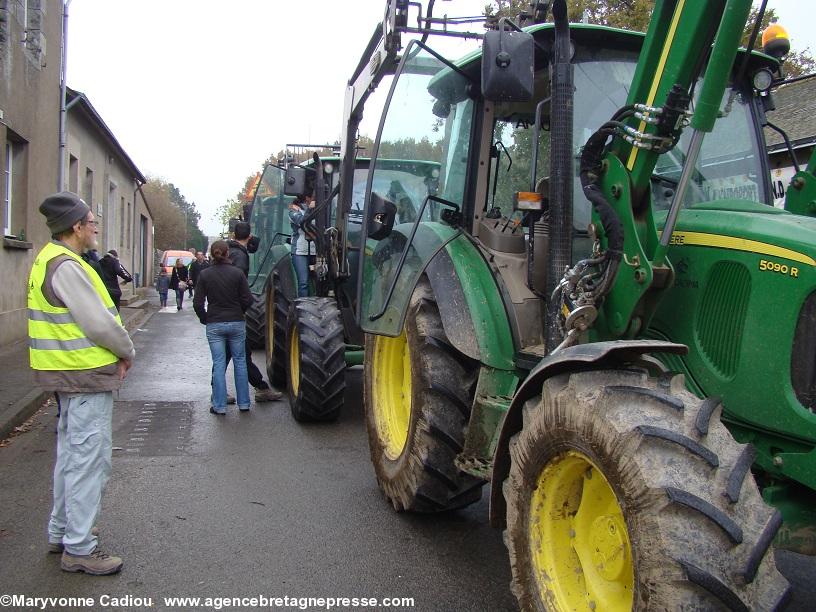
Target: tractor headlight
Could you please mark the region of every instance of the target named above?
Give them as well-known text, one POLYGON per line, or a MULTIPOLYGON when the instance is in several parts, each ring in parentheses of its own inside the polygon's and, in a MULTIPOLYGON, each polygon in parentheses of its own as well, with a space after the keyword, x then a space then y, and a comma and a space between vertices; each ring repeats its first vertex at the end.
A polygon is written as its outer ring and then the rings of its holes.
POLYGON ((766 68, 762 68, 755 72, 752 79, 753 87, 758 91, 764 93, 770 89, 773 81, 773 74, 766 68))

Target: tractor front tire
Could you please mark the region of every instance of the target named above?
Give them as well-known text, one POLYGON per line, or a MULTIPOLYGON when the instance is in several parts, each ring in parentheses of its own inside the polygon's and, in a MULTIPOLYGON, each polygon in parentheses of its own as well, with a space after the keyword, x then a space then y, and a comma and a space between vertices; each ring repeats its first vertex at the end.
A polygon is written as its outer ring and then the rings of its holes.
POLYGON ((443 328, 438 308, 428 281, 422 278, 412 296, 403 333, 397 338, 369 335, 366 340, 364 383, 364 404, 370 451, 378 482, 385 496, 397 511, 437 512, 460 508, 479 501, 484 481, 459 470, 453 461, 463 448, 479 365, 456 350, 449 342, 443 328))
POLYGON ((264 348, 265 344, 265 338, 267 329, 266 324, 266 294, 262 293, 257 295, 253 294, 255 299, 245 313, 246 327, 246 340, 252 349, 257 349, 264 348))
POLYGON ((291 412, 296 421, 331 421, 337 418, 344 403, 345 383, 345 353, 344 330, 341 314, 333 298, 315 297, 297 298, 290 306, 286 344, 289 348, 288 365, 288 389, 291 412))
POLYGON ((523 428, 510 442, 511 470, 502 487, 507 504, 507 528, 505 534, 513 574, 512 587, 522 610, 605 610, 777 610, 785 601, 789 586, 777 570, 770 545, 781 522, 781 514, 763 503, 749 468, 754 458, 753 447, 736 443, 719 419, 721 408, 717 399, 700 400, 685 389, 683 376, 653 378, 635 369, 562 374, 546 381, 540 396, 527 401, 523 408, 523 428))
POLYGON ((285 388, 287 379, 286 366, 288 351, 286 342, 288 317, 290 306, 290 302, 281 287, 279 273, 275 271, 266 290, 266 328, 267 332, 265 340, 266 368, 269 381, 273 386, 281 389, 285 388))

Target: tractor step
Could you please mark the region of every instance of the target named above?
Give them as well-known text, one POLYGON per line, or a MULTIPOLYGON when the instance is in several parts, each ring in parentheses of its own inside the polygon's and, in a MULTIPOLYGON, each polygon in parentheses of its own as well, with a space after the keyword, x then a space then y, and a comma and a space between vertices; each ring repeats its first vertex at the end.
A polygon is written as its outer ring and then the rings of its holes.
POLYGON ((507 396, 485 395, 477 395, 474 402, 464 448, 455 460, 456 466, 464 472, 482 479, 489 481, 492 473, 492 461, 503 419, 509 408, 512 398, 507 396))
POLYGON ((468 474, 487 481, 491 480, 492 468, 492 462, 488 462, 472 457, 465 457, 458 455, 454 462, 457 468, 468 474))
POLYGON ((533 369, 547 354, 546 346, 543 344, 525 347, 522 351, 517 352, 514 358, 515 366, 519 369, 529 371, 533 369))

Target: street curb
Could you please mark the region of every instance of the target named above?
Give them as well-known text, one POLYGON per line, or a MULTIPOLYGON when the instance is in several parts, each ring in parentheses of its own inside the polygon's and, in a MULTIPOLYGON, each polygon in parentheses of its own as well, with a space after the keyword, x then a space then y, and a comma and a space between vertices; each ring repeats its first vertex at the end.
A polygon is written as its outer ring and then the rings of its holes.
MULTIPOLYGON (((15 428, 21 425, 35 413, 52 394, 43 390, 38 387, 34 387, 21 399, 16 402, 10 410, 10 417, 4 421, 0 421, 0 442, 14 432, 15 428)), ((135 330, 148 321, 159 310, 149 307, 125 321, 124 326, 131 336, 135 330)))
POLYGON ((14 404, 11 410, 11 416, 4 422, 0 422, 0 440, 3 440, 13 433, 16 427, 20 426, 34 414, 52 394, 37 387, 30 390, 28 394, 14 404))

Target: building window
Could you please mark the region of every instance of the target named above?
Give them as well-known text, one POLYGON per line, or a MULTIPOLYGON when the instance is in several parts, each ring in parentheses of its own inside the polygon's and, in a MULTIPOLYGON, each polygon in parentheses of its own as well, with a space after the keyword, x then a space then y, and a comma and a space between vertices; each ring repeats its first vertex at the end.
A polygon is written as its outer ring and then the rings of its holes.
POLYGON ((5 148, 3 182, 3 207, 4 235, 13 235, 11 228, 12 217, 13 185, 12 181, 13 177, 13 156, 11 143, 6 143, 5 148))
POLYGON ((8 130, 6 134, 6 142, 3 148, 2 175, 2 184, 0 188, 0 200, 2 200, 2 210, 0 214, 3 219, 4 235, 14 236, 21 239, 25 239, 27 184, 26 178, 27 168, 27 143, 8 130))
POLYGON ((83 189, 83 194, 82 196, 87 205, 93 209, 93 182, 94 174, 91 169, 86 167, 85 178, 83 189))
POLYGON ((124 246, 125 240, 124 241, 125 223, 125 198, 121 196, 120 209, 120 227, 119 244, 120 248, 124 246))
POLYGON ((115 204, 117 188, 116 184, 111 181, 109 184, 108 196, 106 206, 106 213, 104 242, 106 251, 116 246, 113 244, 115 237, 115 216, 116 218, 115 204))
POLYGON ((127 204, 127 248, 130 249, 132 248, 132 225, 131 204, 129 201, 127 204))
POLYGON ((78 160, 74 155, 69 155, 69 166, 68 177, 69 181, 68 190, 73 193, 78 194, 78 180, 79 176, 78 169, 78 160))

